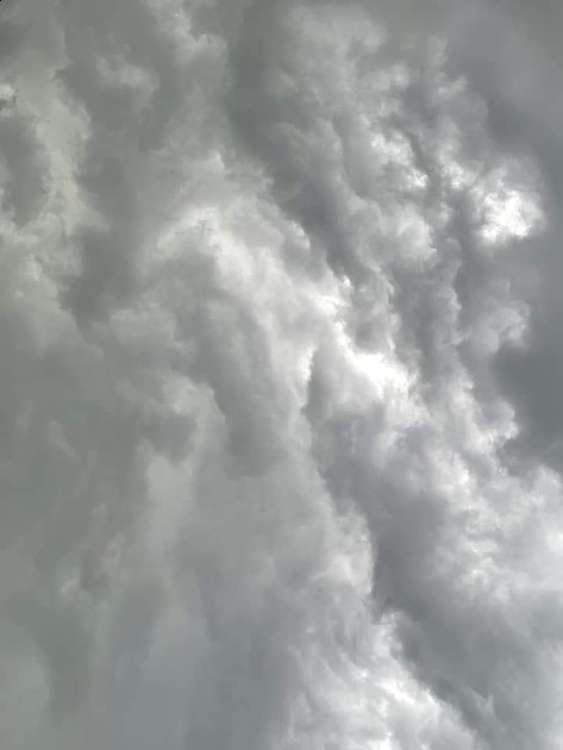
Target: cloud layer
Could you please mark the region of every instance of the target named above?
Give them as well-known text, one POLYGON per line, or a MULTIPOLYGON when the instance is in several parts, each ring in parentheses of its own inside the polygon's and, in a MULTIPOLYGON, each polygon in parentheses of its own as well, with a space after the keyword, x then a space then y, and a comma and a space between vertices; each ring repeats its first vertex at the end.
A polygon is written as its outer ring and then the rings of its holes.
POLYGON ((493 2, 455 3, 208 0, 5 0, 0 7, 0 627, 0 738, 2 746, 34 750, 411 750, 555 750, 561 744, 563 605, 559 571, 563 561, 561 376, 558 199, 562 182, 558 34, 563 19, 556 3, 493 2))

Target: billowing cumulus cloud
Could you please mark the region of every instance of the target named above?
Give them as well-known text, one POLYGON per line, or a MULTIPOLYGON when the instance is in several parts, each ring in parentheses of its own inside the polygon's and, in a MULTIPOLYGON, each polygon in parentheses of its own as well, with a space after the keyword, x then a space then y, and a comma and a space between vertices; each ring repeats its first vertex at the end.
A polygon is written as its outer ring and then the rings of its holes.
POLYGON ((563 562, 561 376, 559 198, 563 179, 558 40, 562 21, 558 3, 483 0, 476 3, 205 0, 3 0, 0 11, 0 745, 25 750, 406 750, 554 750, 561 745, 563 610, 559 571, 563 562))

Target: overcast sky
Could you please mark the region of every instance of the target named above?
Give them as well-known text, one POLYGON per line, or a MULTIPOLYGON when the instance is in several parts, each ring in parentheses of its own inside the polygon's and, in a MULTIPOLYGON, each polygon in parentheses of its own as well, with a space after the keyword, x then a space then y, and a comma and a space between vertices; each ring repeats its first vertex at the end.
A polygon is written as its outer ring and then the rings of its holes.
POLYGON ((3 0, 0 4, 0 746, 6 750, 561 750, 563 746, 563 253, 563 4, 558 0, 3 0))

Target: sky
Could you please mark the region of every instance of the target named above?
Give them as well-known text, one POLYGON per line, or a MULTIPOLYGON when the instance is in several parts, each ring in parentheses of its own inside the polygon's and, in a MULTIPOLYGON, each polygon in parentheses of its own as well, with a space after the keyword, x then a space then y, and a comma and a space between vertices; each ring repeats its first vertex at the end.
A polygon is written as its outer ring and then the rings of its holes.
POLYGON ((557 0, 3 0, 0 4, 0 746, 9 750, 551 750, 563 749, 563 336, 561 196, 563 192, 563 5, 557 0))

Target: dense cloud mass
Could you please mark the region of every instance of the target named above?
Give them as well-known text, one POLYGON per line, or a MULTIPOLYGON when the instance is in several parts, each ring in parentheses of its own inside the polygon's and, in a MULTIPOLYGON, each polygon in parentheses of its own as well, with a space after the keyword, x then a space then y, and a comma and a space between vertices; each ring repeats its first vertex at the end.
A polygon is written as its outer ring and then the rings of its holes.
POLYGON ((563 743, 563 456, 561 256, 563 171, 563 6, 556 0, 341 0, 3 0, 0 17, 0 746, 23 750, 557 750, 563 743))

